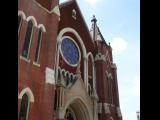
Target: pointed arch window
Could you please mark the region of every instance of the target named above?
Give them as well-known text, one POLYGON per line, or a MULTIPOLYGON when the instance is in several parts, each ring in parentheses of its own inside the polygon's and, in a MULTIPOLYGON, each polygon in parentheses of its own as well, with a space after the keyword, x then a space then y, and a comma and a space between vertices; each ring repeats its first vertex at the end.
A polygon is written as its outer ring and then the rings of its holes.
POLYGON ((109 103, 112 104, 113 104, 113 79, 111 73, 109 73, 107 79, 108 77, 108 83, 107 81, 108 85, 108 93, 109 103))
POLYGON ((89 95, 92 95, 93 85, 93 65, 91 57, 89 55, 88 60, 88 91, 89 95))
POLYGON ((39 32, 38 37, 37 45, 35 55, 34 62, 39 63, 39 59, 41 46, 42 39, 43 33, 42 29, 40 28, 39 32))
POLYGON ((32 37, 33 25, 33 23, 31 19, 28 23, 27 31, 26 31, 24 45, 23 46, 22 55, 23 57, 28 58, 29 51, 32 37))
POLYGON ((29 104, 29 98, 27 94, 25 93, 22 97, 21 105, 20 112, 19 120, 28 120, 29 104))
POLYGON ((22 16, 20 15, 18 15, 18 32, 19 34, 20 26, 21 26, 22 16))

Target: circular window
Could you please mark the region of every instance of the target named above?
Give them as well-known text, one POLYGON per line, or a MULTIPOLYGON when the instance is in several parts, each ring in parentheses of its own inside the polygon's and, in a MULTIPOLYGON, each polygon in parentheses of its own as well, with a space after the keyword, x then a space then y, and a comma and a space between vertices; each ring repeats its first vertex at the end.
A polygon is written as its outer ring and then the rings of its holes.
POLYGON ((78 46, 74 41, 75 40, 73 40, 69 37, 65 37, 62 39, 61 48, 61 52, 62 56, 64 59, 69 65, 76 66, 80 58, 80 54, 78 46))

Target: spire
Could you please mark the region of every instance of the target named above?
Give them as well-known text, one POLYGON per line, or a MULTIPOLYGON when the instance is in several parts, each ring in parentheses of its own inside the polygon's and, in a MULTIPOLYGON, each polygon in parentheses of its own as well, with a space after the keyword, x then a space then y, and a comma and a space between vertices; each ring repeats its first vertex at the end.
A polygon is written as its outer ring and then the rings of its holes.
POLYGON ((92 26, 90 32, 91 36, 94 42, 95 41, 102 41, 103 38, 101 34, 98 26, 97 25, 97 20, 94 14, 93 17, 91 21, 92 22, 92 26))
POLYGON ((92 22, 94 23, 92 24, 96 24, 97 20, 94 14, 93 17, 91 21, 92 22))
POLYGON ((93 17, 91 21, 92 23, 92 29, 91 27, 92 31, 92 37, 93 41, 96 41, 96 29, 97 25, 96 24, 97 20, 94 14, 93 17))

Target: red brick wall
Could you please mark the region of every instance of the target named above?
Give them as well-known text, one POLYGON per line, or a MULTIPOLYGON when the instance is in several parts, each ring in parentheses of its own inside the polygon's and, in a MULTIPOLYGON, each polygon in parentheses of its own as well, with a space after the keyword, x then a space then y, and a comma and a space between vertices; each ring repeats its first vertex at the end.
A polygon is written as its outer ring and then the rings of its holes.
POLYGON ((115 106, 111 106, 109 107, 110 109, 111 114, 107 114, 104 112, 104 108, 103 106, 103 111, 102 113, 98 115, 99 119, 100 120, 110 120, 108 119, 112 116, 114 120, 120 120, 122 119, 117 116, 117 112, 116 107, 119 107, 119 98, 117 98, 118 91, 116 71, 117 70, 113 69, 111 65, 113 61, 112 56, 112 51, 109 45, 106 44, 102 42, 98 42, 97 47, 98 45, 97 51, 100 53, 102 53, 102 55, 106 55, 107 50, 108 51, 110 60, 111 60, 111 64, 110 65, 108 61, 106 62, 102 61, 104 60, 99 60, 95 62, 96 68, 97 73, 96 71, 96 73, 97 93, 99 97, 99 102, 102 103, 107 103, 111 104, 111 102, 109 99, 108 88, 108 80, 106 74, 106 70, 109 73, 111 73, 113 77, 113 80, 111 81, 113 86, 112 85, 113 92, 112 97, 113 95, 113 102, 112 104, 115 106))
MULTIPOLYGON (((34 16, 37 22, 37 24, 42 24, 46 27, 46 31, 43 35, 42 44, 40 54, 40 67, 38 67, 33 64, 37 42, 38 36, 38 30, 40 30, 36 27, 33 28, 33 35, 31 43, 31 49, 30 47, 29 57, 30 61, 29 63, 21 59, 20 58, 22 51, 23 46, 27 27, 27 22, 26 20, 22 20, 21 28, 19 33, 18 44, 18 88, 19 94, 24 88, 28 87, 30 88, 34 96, 34 103, 30 104, 29 119, 32 120, 52 120, 54 116, 53 113, 55 112, 53 111, 54 105, 54 90, 55 86, 51 85, 45 83, 45 71, 46 67, 53 68, 55 63, 55 58, 56 42, 58 26, 59 18, 55 13, 50 14, 46 11, 37 5, 37 3, 32 0, 19 0, 18 3, 18 10, 20 10, 24 12, 27 18, 29 16, 34 16)), ((19 111, 20 109, 20 101, 19 99, 18 110, 19 111)))

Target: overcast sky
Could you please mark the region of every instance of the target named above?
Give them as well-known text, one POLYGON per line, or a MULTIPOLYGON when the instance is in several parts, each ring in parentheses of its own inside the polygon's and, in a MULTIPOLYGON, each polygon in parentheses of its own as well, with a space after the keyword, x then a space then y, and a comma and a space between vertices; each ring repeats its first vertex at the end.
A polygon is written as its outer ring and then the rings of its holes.
MULTIPOLYGON (((94 13, 98 21, 97 22, 102 34, 108 44, 110 41, 113 51, 113 60, 115 64, 116 62, 117 68, 118 83, 119 89, 120 105, 122 114, 123 116, 123 120, 137 120, 136 113, 137 110, 140 110, 140 0, 77 0, 78 3, 82 13, 89 28, 91 27, 91 22, 92 16, 94 13)), ((67 1, 65 0, 60 0, 60 2, 67 1)))

